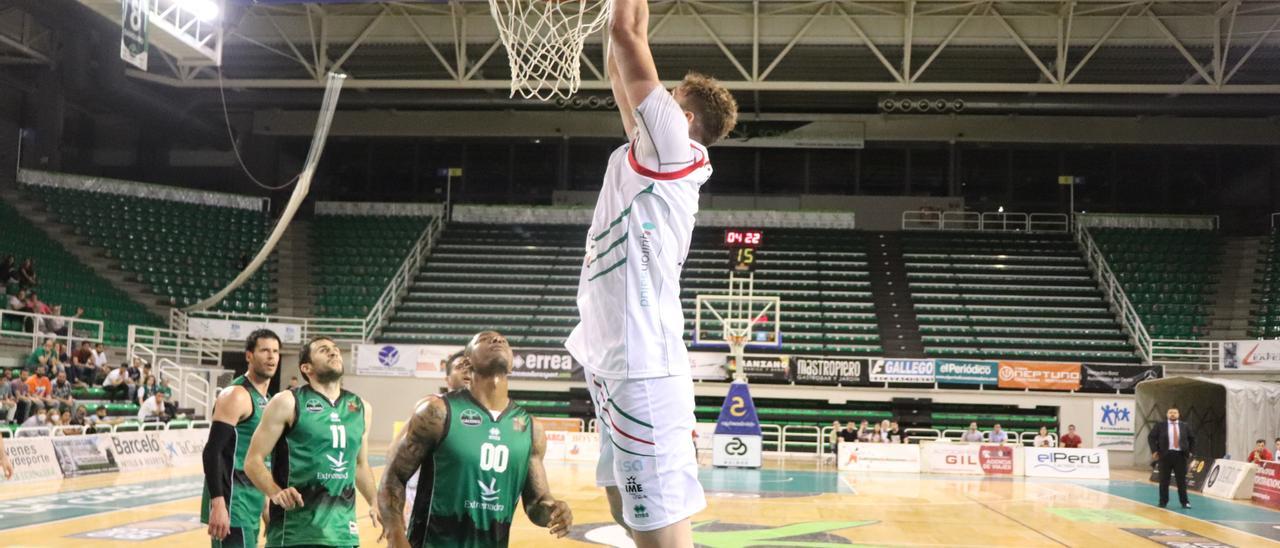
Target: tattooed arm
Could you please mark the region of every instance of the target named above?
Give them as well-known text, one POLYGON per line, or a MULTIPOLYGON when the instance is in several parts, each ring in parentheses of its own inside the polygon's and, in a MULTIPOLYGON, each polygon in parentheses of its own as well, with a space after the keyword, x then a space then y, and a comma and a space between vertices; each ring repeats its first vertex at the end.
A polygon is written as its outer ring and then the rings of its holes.
POLYGON ((567 535, 572 524, 572 513, 566 502, 554 499, 550 491, 547 476, 543 465, 546 443, 543 428, 533 420, 532 443, 528 473, 522 494, 523 504, 531 522, 541 527, 549 527, 552 535, 561 538, 567 535))
POLYGON ((441 398, 431 398, 418 406, 404 429, 404 436, 391 450, 377 498, 377 502, 383 525, 383 534, 392 548, 409 546, 404 518, 404 510, 407 482, 440 442, 448 416, 446 404, 441 398))

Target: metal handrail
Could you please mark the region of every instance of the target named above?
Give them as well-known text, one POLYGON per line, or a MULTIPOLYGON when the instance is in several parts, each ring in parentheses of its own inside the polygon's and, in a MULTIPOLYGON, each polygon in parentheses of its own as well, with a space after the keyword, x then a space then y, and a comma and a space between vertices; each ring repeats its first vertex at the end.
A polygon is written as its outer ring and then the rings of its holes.
POLYGON ((942 432, 936 429, 930 428, 908 428, 903 430, 903 434, 907 443, 926 441, 935 441, 943 438, 942 432), (928 434, 932 434, 931 436, 917 435, 912 433, 928 434))
POLYGON ((785 451, 785 447, 782 442, 784 438, 782 427, 775 424, 762 424, 760 425, 762 433, 762 451, 766 451, 771 444, 774 452, 785 451))
POLYGON ((189 337, 185 331, 147 326, 129 325, 128 337, 129 360, 131 364, 135 355, 135 349, 145 349, 153 359, 148 362, 154 365, 159 358, 167 358, 177 364, 193 366, 220 367, 222 357, 221 344, 213 340, 189 337))
POLYGON ((1076 222, 1074 236, 1089 265, 1098 275, 1098 280, 1108 301, 1114 305, 1122 323, 1134 337, 1134 344, 1144 363, 1152 364, 1152 340, 1140 316, 1132 305, 1119 280, 1114 274, 1101 250, 1086 227, 1076 222))
POLYGON ((371 310, 364 320, 363 327, 363 337, 365 341, 372 340, 393 313, 399 301, 408 290, 420 269, 422 262, 436 243, 444 228, 443 217, 436 216, 423 231, 371 310))
POLYGON ((102 321, 74 317, 42 314, 4 309, 0 309, 0 337, 31 338, 31 350, 38 348, 42 341, 50 339, 57 341, 62 340, 70 349, 73 341, 82 340, 87 340, 94 343, 103 343, 104 325, 102 321), (42 331, 45 321, 60 318, 67 323, 66 336, 42 331), (30 319, 33 323, 32 331, 5 329, 6 320, 18 318, 20 323, 25 326, 26 320, 30 319))
POLYGON ((1070 229, 1070 219, 1066 214, 1052 213, 990 212, 948 211, 944 212, 926 211, 904 211, 901 216, 901 230, 974 231, 1044 233, 1067 233, 1070 229))
POLYGON ((821 432, 820 428, 816 426, 800 425, 787 425, 782 428, 781 451, 787 452, 790 445, 808 446, 812 445, 817 446, 821 446, 821 432), (800 440, 792 440, 790 436, 797 436, 800 440))

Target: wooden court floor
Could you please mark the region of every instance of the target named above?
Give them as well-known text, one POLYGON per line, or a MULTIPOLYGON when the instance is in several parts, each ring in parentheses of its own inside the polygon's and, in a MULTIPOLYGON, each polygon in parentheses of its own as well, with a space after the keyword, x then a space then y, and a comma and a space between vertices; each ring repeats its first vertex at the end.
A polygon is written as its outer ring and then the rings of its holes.
MULTIPOLYGON (((1280 528, 1280 513, 1248 505, 1193 496, 1193 510, 1165 510, 1154 507, 1155 489, 1134 472, 1109 482, 1080 482, 966 478, 914 475, 837 473, 812 461, 771 461, 760 471, 704 469, 702 480, 709 493, 709 508, 696 517, 695 541, 707 547, 768 546, 816 547, 849 546, 1160 546, 1149 538, 1200 542, 1197 546, 1280 546, 1280 528)), ((199 519, 200 468, 193 468, 105 475, 0 487, 0 546, 73 546, 83 548, 118 546, 209 546, 199 519)), ((513 527, 513 547, 582 546, 620 541, 619 530, 612 525, 603 493, 592 485, 593 465, 548 464, 555 494, 571 503, 576 519, 571 538, 557 541, 529 523, 521 513, 513 527)), ((375 546, 377 534, 359 502, 362 546, 375 546)))

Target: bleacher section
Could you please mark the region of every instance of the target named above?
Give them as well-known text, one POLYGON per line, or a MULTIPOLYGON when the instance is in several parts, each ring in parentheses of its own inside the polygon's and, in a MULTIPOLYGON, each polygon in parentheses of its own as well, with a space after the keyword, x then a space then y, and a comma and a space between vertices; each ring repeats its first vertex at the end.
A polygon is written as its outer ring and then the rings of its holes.
POLYGON ((1066 234, 1036 234, 980 232, 903 232, 902 237, 903 259, 927 357, 1094 361, 1126 363, 1139 361, 1129 340, 1105 300, 1075 242, 1066 234))
MULTIPOLYGON (((575 301, 586 227, 553 225, 490 225, 451 223, 445 231, 395 315, 382 334, 382 341, 427 344, 463 344, 475 332, 489 328, 501 330, 516 347, 560 347, 578 319, 575 301)), ((805 354, 874 355, 881 352, 860 233, 848 231, 770 229, 768 245, 757 253, 756 294, 783 297, 783 352, 805 354)), ((692 341, 695 295, 726 291, 728 275, 728 253, 722 245, 723 229, 703 228, 695 231, 693 247, 685 264, 683 285, 687 338, 692 341)))
POLYGON ((1248 337, 1271 338, 1280 337, 1280 239, 1273 234, 1264 239, 1258 251, 1258 261, 1255 269, 1253 294, 1251 298, 1251 309, 1252 317, 1249 322, 1248 337))
MULTIPOLYGON (((64 305, 63 314, 72 315, 77 307, 84 308, 84 319, 104 321, 104 341, 107 345, 118 347, 126 343, 129 324, 148 325, 162 325, 162 319, 156 317, 106 280, 98 276, 39 229, 32 226, 8 203, 0 203, 0 257, 13 254, 19 263, 28 257, 34 258, 40 283, 36 290, 43 302, 64 305)), ((10 295, 17 292, 17 285, 7 288, 10 295)), ((8 327, 20 330, 21 325, 8 327)))
MULTIPOLYGON (((93 246, 103 249, 108 257, 119 260, 123 269, 137 275, 138 280, 170 304, 187 306, 213 294, 240 272, 242 260, 257 252, 270 227, 270 220, 265 212, 234 208, 196 205, 187 203, 31 185, 28 190, 41 198, 57 221, 70 225, 93 246)), ((246 283, 221 302, 214 310, 238 312, 270 313, 275 311, 275 263, 273 257, 246 283)))
POLYGON ((317 316, 338 317, 364 317, 375 303, 411 248, 431 221, 429 217, 332 215, 316 216, 311 226, 311 254, 323 260, 314 261, 313 282, 315 289, 314 311, 317 316))
POLYGON ((1141 317, 1150 337, 1161 339, 1196 339, 1207 334, 1206 328, 1210 297, 1217 279, 1216 267, 1219 263, 1222 246, 1221 236, 1213 231, 1199 230, 1143 229, 1092 229, 1091 234, 1104 255, 1111 269, 1122 283, 1129 300, 1141 317))

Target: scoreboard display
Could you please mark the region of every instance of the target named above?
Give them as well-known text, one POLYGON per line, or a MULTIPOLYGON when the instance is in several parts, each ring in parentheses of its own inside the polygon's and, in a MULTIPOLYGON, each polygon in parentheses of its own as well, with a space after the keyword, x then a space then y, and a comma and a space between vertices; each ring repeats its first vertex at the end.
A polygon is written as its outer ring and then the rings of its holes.
POLYGON ((726 229, 724 238, 724 242, 729 251, 729 267, 731 272, 740 272, 747 273, 754 272, 757 251, 763 240, 763 231, 758 229, 726 229))

